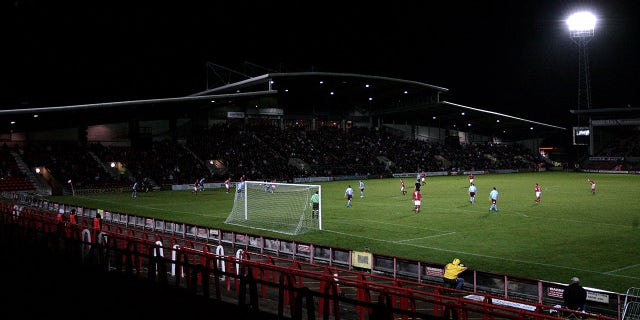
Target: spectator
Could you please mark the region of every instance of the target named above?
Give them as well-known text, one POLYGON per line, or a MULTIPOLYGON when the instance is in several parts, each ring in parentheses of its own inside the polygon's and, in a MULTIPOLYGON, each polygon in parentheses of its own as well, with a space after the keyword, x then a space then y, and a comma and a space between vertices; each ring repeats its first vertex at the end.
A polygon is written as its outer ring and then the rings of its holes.
POLYGON ((586 312, 586 299, 587 293, 585 289, 580 285, 580 278, 576 277, 571 278, 571 282, 563 292, 563 298, 566 308, 577 311, 586 312))
POLYGON ((58 224, 61 226, 64 224, 64 209, 60 208, 58 211, 56 218, 58 224))
POLYGON ((464 283, 464 279, 458 276, 463 272, 468 269, 461 263, 461 259, 456 258, 445 266, 444 271, 443 279, 446 286, 450 288, 454 288, 458 290, 462 289, 464 283))
POLYGON ((93 220, 94 237, 93 239, 95 243, 97 243, 99 234, 101 232, 102 228, 102 222, 101 215, 98 213, 97 212, 93 220))
POLYGON ((77 218, 76 209, 71 209, 69 216, 69 222, 73 229, 77 224, 77 218))

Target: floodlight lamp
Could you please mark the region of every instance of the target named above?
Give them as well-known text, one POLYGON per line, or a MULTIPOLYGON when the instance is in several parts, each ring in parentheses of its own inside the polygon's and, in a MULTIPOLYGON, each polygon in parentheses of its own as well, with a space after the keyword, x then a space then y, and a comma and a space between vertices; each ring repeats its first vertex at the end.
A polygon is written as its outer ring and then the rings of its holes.
POLYGON ((597 19, 593 13, 586 11, 573 13, 566 21, 567 25, 568 25, 571 37, 575 38, 579 38, 592 37, 594 33, 595 26, 597 19))

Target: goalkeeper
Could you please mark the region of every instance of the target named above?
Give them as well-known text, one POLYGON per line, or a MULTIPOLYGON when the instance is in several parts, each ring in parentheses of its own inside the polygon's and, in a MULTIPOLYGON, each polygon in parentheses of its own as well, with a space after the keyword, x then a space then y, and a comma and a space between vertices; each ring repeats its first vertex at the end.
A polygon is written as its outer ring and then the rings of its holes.
POLYGON ((319 192, 316 190, 314 194, 311 196, 312 214, 312 218, 317 218, 319 213, 319 203, 320 199, 319 196, 319 192))

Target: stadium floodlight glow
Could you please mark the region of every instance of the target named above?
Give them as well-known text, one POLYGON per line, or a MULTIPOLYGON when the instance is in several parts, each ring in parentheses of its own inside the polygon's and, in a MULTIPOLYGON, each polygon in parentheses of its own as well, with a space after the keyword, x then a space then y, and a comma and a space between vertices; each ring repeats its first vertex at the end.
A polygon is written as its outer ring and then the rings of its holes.
POLYGON ((576 39, 589 39, 589 40, 593 37, 597 20, 597 19, 593 13, 585 11, 572 14, 566 21, 569 28, 571 38, 575 40, 576 39))
MULTIPOLYGON (((578 109, 591 109, 591 104, 590 82, 589 73, 589 66, 587 50, 587 45, 592 39, 594 35, 597 19, 595 15, 588 11, 581 11, 570 15, 566 22, 568 26, 570 38, 577 44, 579 49, 578 92, 578 109)), ((577 122, 580 122, 579 117, 577 122)))

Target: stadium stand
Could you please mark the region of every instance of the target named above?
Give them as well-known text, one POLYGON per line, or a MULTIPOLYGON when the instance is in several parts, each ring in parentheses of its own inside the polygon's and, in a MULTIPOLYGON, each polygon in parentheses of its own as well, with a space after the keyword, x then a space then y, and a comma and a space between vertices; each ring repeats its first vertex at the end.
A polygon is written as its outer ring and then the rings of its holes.
POLYGON ((0 178, 0 191, 32 191, 37 188, 25 177, 19 177, 8 176, 0 178))
POLYGON ((223 125, 213 125, 205 132, 193 135, 184 142, 167 139, 152 142, 148 149, 127 146, 48 141, 29 142, 17 147, 21 158, 30 167, 46 168, 47 174, 40 175, 59 193, 71 194, 71 186, 65 182, 71 180, 76 191, 125 188, 135 181, 148 181, 152 187, 191 184, 194 180, 204 176, 209 181, 224 181, 228 176, 239 177, 245 174, 259 180, 289 181, 297 177, 324 176, 358 174, 381 176, 391 176, 393 172, 412 172, 417 167, 430 171, 454 171, 512 169, 530 171, 537 170, 539 164, 548 163, 541 156, 518 144, 462 144, 454 145, 437 142, 406 139, 391 130, 373 130, 355 127, 348 131, 327 127, 311 131, 293 128, 283 129, 261 125, 240 127, 223 125), (225 170, 211 170, 209 163, 223 166, 225 170), (118 164, 116 168, 111 169, 111 163, 118 164))
POLYGON ((5 191, 34 191, 36 188, 22 171, 16 161, 12 151, 5 143, 0 150, 0 192, 5 191))

